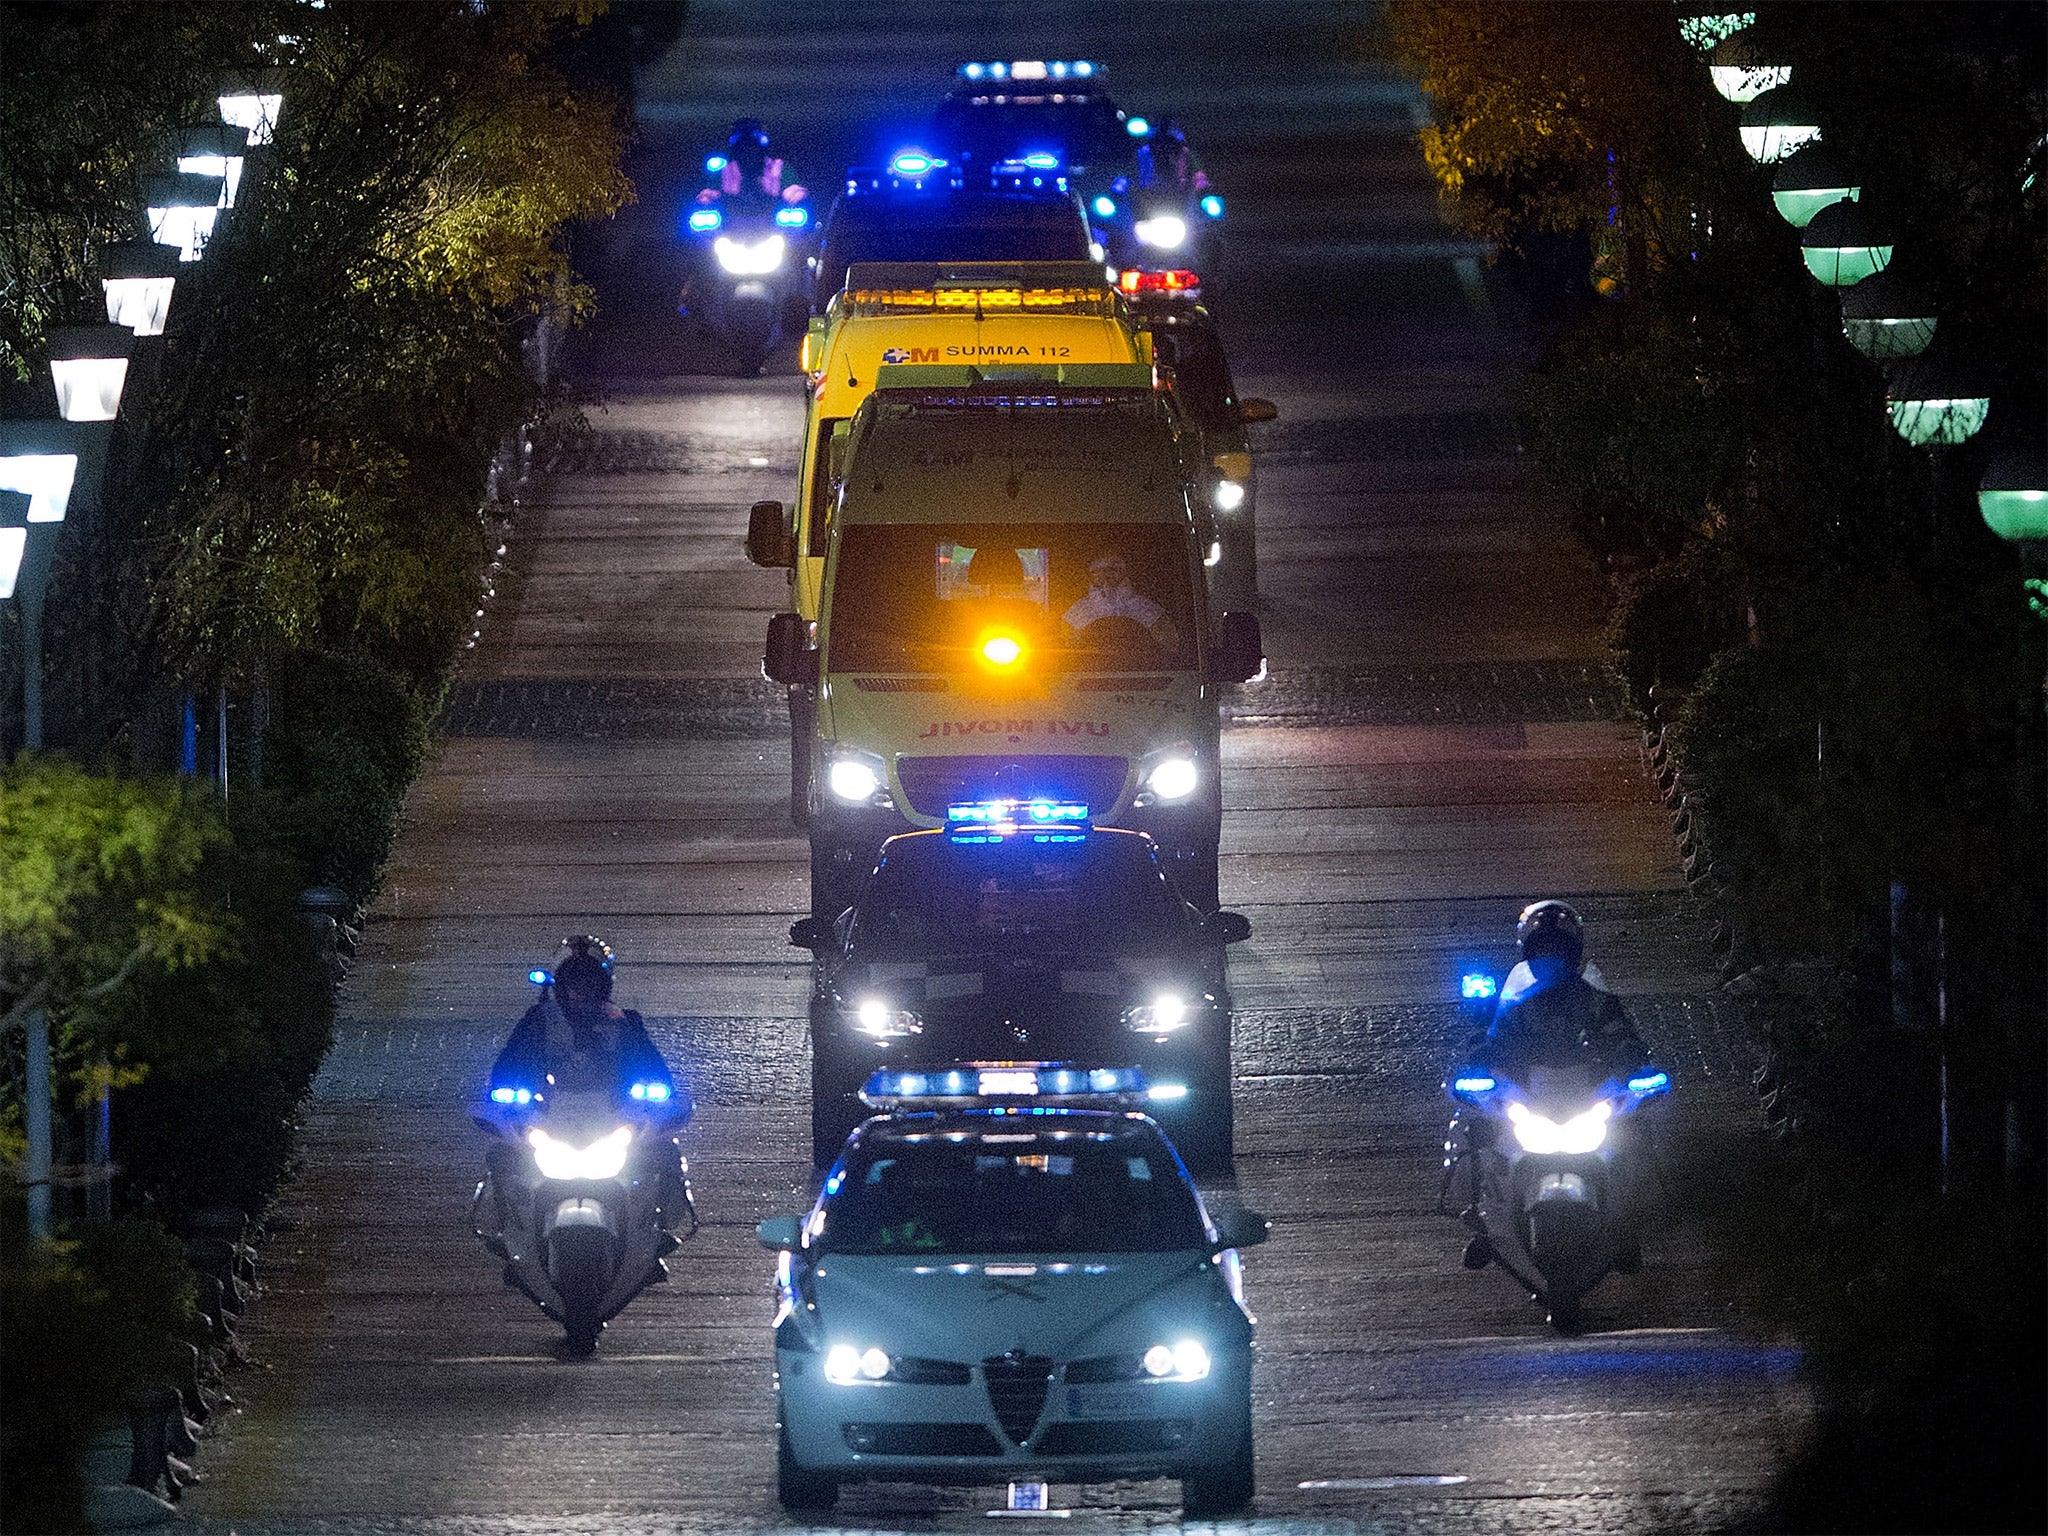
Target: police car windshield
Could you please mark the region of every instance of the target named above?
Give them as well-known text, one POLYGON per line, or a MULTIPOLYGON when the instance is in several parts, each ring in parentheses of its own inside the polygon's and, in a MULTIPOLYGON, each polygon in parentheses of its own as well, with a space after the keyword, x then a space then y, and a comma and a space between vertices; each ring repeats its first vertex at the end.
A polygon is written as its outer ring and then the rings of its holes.
POLYGON ((1023 667, 1085 672, 1187 669, 1193 665, 1193 580, 1185 528, 1170 523, 958 524, 851 525, 842 530, 832 590, 828 662, 833 670, 972 672, 977 648, 993 628, 1012 633, 1026 648, 1023 667))
POLYGON ((1162 953, 1186 941, 1185 914, 1148 844, 1137 836, 1093 835, 1074 843, 1033 843, 1027 834, 1013 842, 958 844, 943 836, 908 838, 890 847, 863 895, 855 919, 854 952, 863 958, 882 960, 989 952, 1063 953, 1084 948, 1093 954, 1133 955, 1162 953))
POLYGON ((1014 1132, 1001 1130, 894 1132, 864 1139, 835 1194, 828 1197, 818 1247, 826 1254, 924 1258, 942 1256, 1167 1252, 1202 1248, 1207 1240, 1194 1198, 1169 1152, 1155 1136, 1106 1131, 1014 1132))

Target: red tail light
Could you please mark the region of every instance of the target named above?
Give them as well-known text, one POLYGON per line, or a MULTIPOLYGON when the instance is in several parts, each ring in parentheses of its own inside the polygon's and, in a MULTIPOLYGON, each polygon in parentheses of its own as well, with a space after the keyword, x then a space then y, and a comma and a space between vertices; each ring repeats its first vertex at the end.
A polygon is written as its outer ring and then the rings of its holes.
POLYGON ((1201 285, 1199 273, 1187 270, 1149 271, 1128 270, 1121 273, 1118 280, 1120 290, 1126 294, 1159 293, 1183 294, 1191 297, 1199 296, 1201 285))

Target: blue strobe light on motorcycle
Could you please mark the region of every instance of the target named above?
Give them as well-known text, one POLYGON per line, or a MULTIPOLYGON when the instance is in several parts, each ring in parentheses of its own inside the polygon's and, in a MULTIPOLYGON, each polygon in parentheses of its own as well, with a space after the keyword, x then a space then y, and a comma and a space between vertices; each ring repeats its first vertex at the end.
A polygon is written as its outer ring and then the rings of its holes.
POLYGON ((1498 989, 1497 980, 1490 973, 1474 972, 1465 974, 1461 979, 1461 996, 1467 1000, 1482 1000, 1496 997, 1498 989))
POLYGON ((1629 1078, 1627 1086, 1631 1092, 1642 1094, 1651 1094, 1667 1091, 1670 1085, 1669 1074, 1661 1070, 1649 1074, 1629 1078))
POLYGON ((551 984, 552 980, 551 974, 546 969, 535 969, 528 972, 528 982, 537 986, 546 986, 551 984))
POLYGON ((703 165, 707 174, 715 174, 724 170, 728 163, 727 157, 715 154, 708 157, 703 165))
POLYGON ((1497 1085, 1495 1078, 1489 1075, 1479 1074, 1457 1076, 1452 1083, 1453 1091, 1462 1094, 1482 1094, 1492 1092, 1497 1085))
POLYGON ((787 206, 776 211, 775 222, 778 226, 791 229, 801 229, 807 227, 810 220, 809 210, 801 206, 787 206))
POLYGON ((522 1086, 510 1086, 502 1085, 492 1089, 490 1096, 494 1103, 525 1105, 532 1102, 533 1096, 532 1091, 522 1086))
POLYGON ((1150 134, 1151 128, 1148 120, 1141 116, 1135 116, 1128 119, 1126 123, 1126 131, 1130 136, 1142 138, 1150 134))
POLYGON ((723 221, 721 212, 714 208, 701 208, 692 211, 688 218, 688 228, 695 233, 709 233, 719 229, 723 221))
POLYGON ((657 1081, 637 1081, 631 1085, 629 1092, 633 1099, 649 1102, 666 1102, 671 1096, 671 1090, 668 1084, 657 1081))
POLYGON ((1211 218, 1222 218, 1224 210, 1223 200, 1217 195, 1211 194, 1203 197, 1200 201, 1200 206, 1205 215, 1211 218))
POLYGON ((1095 198, 1093 205, 1094 212, 1099 216, 1105 218, 1113 217, 1117 211, 1117 205, 1114 200, 1106 195, 1095 198))

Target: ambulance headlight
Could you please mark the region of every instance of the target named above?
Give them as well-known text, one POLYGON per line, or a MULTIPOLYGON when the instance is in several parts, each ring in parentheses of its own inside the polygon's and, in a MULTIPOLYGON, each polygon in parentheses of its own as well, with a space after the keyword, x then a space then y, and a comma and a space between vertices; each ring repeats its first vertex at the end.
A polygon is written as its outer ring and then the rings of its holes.
POLYGON ((1142 1358, 1142 1364, 1147 1376, 1155 1380, 1189 1382, 1204 1379, 1211 1371, 1210 1355, 1200 1342, 1192 1339, 1183 1339, 1171 1344, 1156 1344, 1147 1349, 1142 1358))
POLYGON ((1213 504, 1216 510, 1227 513, 1236 511, 1243 505, 1246 495, 1246 489, 1242 481, 1222 480, 1215 486, 1212 496, 1213 504))
POLYGON ((1149 1002, 1126 1009, 1122 1017, 1127 1028, 1161 1037, 1179 1030, 1193 1021, 1195 1014, 1187 999, 1175 993, 1162 992, 1155 995, 1149 1002))
POLYGON ((894 804, 887 788, 887 771, 883 760, 876 754, 849 748, 838 748, 831 753, 826 775, 827 787, 834 800, 844 805, 890 806, 894 804))
POLYGON ((863 1348, 847 1344, 835 1344, 828 1349, 823 1370, 828 1380, 837 1385, 850 1385, 883 1380, 890 1374, 891 1362, 887 1353, 876 1347, 863 1348))
POLYGON ((916 1013, 894 1007, 884 999, 872 997, 858 999, 847 1014, 854 1028, 861 1033, 877 1039, 904 1038, 922 1033, 922 1020, 916 1013))
POLYGON ((1140 806, 1157 803, 1177 803, 1185 800, 1195 792, 1200 782, 1200 769, 1191 750, 1180 749, 1161 753, 1147 762, 1142 771, 1141 790, 1134 803, 1140 806))
POLYGON ((781 268, 788 244, 781 234, 772 234, 755 241, 749 242, 722 235, 714 242, 714 252, 722 269, 728 274, 760 276, 771 274, 781 268))
POLYGON ((1175 215, 1159 215, 1138 221, 1134 226, 1134 233, 1142 244, 1165 250, 1177 249, 1184 243, 1187 236, 1187 227, 1184 219, 1175 215))

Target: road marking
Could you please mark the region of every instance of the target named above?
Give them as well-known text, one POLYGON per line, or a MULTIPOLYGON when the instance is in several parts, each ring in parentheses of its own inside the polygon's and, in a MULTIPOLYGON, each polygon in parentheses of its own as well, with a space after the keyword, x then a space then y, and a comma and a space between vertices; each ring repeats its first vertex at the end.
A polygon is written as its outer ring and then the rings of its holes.
POLYGON ((1298 1489, 1306 1491, 1362 1491, 1453 1486, 1469 1482, 1469 1477, 1461 1474, 1415 1474, 1372 1477, 1307 1480, 1298 1483, 1298 1489))

